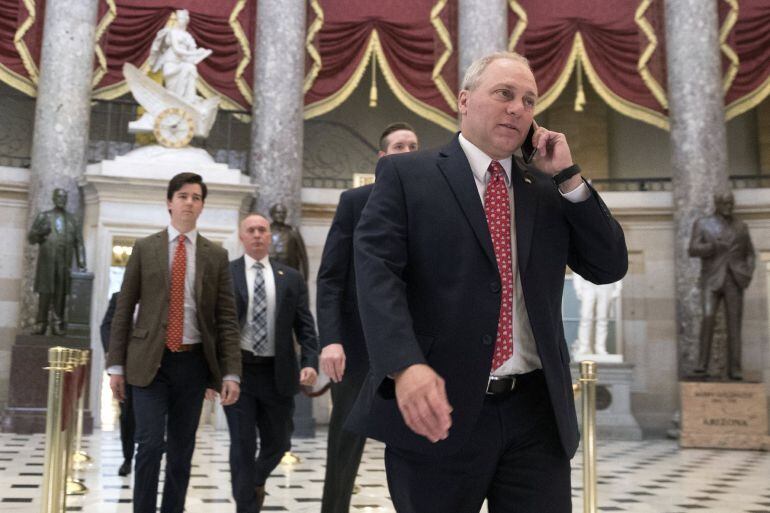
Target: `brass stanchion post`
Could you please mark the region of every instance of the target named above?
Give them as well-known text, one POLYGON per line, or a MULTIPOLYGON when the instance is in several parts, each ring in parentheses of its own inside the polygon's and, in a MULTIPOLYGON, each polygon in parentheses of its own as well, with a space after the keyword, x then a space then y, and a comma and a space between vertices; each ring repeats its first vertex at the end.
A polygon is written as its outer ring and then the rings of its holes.
POLYGON ((59 513, 63 512, 65 476, 61 474, 63 466, 61 461, 63 457, 63 451, 61 445, 62 406, 64 389, 64 379, 65 373, 70 371, 67 349, 60 347, 49 348, 48 355, 49 366, 45 369, 49 371, 49 381, 47 403, 45 460, 41 513, 59 513))
POLYGON ((581 403, 582 409, 583 443, 583 495, 584 513, 597 513, 597 486, 596 463, 596 384, 597 380, 596 369, 596 363, 592 361, 582 361, 580 365, 580 386, 582 397, 581 403))
POLYGON ((85 468, 87 464, 91 463, 92 459, 82 448, 83 419, 85 400, 85 394, 86 388, 85 383, 87 376, 85 375, 89 359, 90 350, 82 350, 80 353, 81 359, 80 364, 83 368, 83 374, 79 388, 79 394, 77 406, 77 424, 76 431, 75 450, 72 457, 74 470, 79 470, 85 468))
POLYGON ((73 460, 77 435, 77 407, 80 379, 85 368, 82 364, 82 355, 83 351, 75 349, 70 349, 69 357, 74 371, 69 400, 67 407, 68 420, 66 428, 66 440, 65 444, 66 450, 65 466, 66 478, 66 495, 84 495, 88 489, 76 476, 75 467, 73 460))

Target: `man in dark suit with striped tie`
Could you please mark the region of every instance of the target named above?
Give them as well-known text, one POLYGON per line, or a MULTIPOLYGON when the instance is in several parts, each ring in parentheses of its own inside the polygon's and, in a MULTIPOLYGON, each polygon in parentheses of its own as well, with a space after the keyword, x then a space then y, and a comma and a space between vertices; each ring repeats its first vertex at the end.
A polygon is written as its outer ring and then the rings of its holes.
POLYGON ((293 425, 294 396, 299 390, 299 385, 311 385, 317 380, 318 346, 314 320, 308 306, 308 292, 304 278, 299 272, 268 257, 271 240, 270 223, 263 215, 251 214, 242 221, 239 228, 239 236, 246 254, 230 263, 240 330, 240 343, 243 365, 242 394, 238 402, 225 408, 231 438, 230 461, 233 494, 238 513, 258 513, 265 499, 265 482, 284 454, 290 450, 293 425), (292 334, 296 337, 301 349, 299 366, 292 334), (256 457, 256 430, 260 437, 260 454, 256 457))

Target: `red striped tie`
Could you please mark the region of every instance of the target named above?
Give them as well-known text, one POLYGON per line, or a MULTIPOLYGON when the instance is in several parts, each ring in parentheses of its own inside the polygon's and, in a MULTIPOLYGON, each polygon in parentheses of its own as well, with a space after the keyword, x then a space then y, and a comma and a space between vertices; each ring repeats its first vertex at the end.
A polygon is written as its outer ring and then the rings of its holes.
POLYGON ((184 317, 184 300, 186 265, 186 258, 185 235, 181 234, 178 237, 178 241, 172 265, 171 276, 171 284, 169 298, 168 321, 167 327, 166 344, 169 350, 175 352, 179 350, 182 344, 183 337, 184 317))
POLYGON ((493 160, 488 169, 490 176, 484 196, 484 207, 489 230, 491 235, 501 281, 501 300, 496 341, 492 364, 492 370, 497 369, 513 355, 513 341, 512 336, 513 326, 512 315, 513 293, 513 283, 511 245, 511 217, 509 197, 504 175, 505 171, 499 162, 493 160))

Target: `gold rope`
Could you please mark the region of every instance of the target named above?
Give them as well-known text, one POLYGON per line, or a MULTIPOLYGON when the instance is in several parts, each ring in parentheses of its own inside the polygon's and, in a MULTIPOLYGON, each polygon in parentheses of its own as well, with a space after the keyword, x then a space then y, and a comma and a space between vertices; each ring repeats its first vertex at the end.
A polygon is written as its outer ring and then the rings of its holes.
POLYGON ((548 91, 539 96, 535 109, 535 115, 545 111, 561 94, 568 83, 571 76, 578 57, 579 48, 578 43, 579 32, 575 38, 564 68, 555 82, 548 91))
POLYGON ((376 31, 373 31, 369 38, 366 49, 358 65, 346 83, 334 93, 323 99, 305 106, 304 111, 304 119, 310 119, 325 114, 336 108, 346 100, 358 86, 366 69, 369 65, 375 42, 376 31))
POLYGON ((528 24, 528 17, 526 12, 517 0, 509 0, 508 2, 510 9, 517 15, 518 20, 510 35, 508 45, 508 51, 514 52, 520 38, 528 24))
POLYGON ((310 70, 305 78, 303 86, 303 94, 306 94, 312 87, 316 79, 322 68, 322 59, 320 54, 314 43, 315 38, 317 33, 322 29, 324 21, 324 12, 318 0, 311 0, 310 5, 315 13, 316 17, 308 29, 305 42, 305 48, 313 63, 310 70))
POLYGON ((726 107, 725 117, 728 121, 754 108, 764 101, 770 94, 770 75, 762 85, 746 95, 734 101, 726 107))
POLYGON ((587 76, 593 88, 608 105, 625 116, 645 122, 665 130, 669 130, 669 122, 666 116, 656 111, 640 106, 618 96, 611 89, 605 85, 593 67, 585 52, 584 45, 581 34, 578 32, 575 37, 575 43, 579 57, 582 61, 583 69, 587 76))
POLYGON ((448 115, 442 111, 419 100, 410 94, 398 81, 388 63, 380 42, 378 34, 375 29, 372 34, 373 50, 377 55, 382 73, 384 76, 389 87, 396 97, 410 110, 422 117, 452 132, 458 131, 457 118, 448 115))
POLYGON ((579 58, 576 62, 576 70, 577 88, 576 97, 574 103, 574 112, 583 112, 586 101, 583 85, 581 60, 579 58))
POLYGON ((101 38, 107 30, 109 26, 117 16, 117 8, 114 0, 105 0, 108 6, 108 10, 100 21, 96 29, 94 40, 95 52, 97 60, 98 68, 92 79, 92 88, 95 88, 102 79, 107 74, 107 59, 104 51, 99 43, 101 38))
POLYGON ((371 62, 371 80, 369 100, 369 108, 377 108, 377 94, 376 71, 376 64, 377 62, 376 55, 373 51, 371 62))
POLYGON ((253 103, 253 94, 247 82, 243 76, 244 72, 252 57, 249 40, 237 18, 246 5, 246 0, 238 0, 229 18, 229 24, 241 48, 243 55, 236 69, 235 76, 235 82, 239 91, 249 104, 253 103))
POLYGON ((430 20, 434 28, 445 48, 444 51, 435 64, 431 76, 437 88, 452 111, 457 112, 456 97, 446 82, 442 75, 443 69, 450 58, 454 50, 450 34, 440 17, 441 12, 447 4, 448 0, 438 0, 431 10, 430 20))
POLYGON ((648 63, 658 46, 658 40, 653 28, 644 15, 654 0, 643 0, 635 12, 634 19, 636 23, 647 38, 648 43, 638 60, 637 65, 637 69, 644 83, 651 92, 653 96, 664 109, 668 110, 668 103, 665 90, 653 76, 648 67, 648 63))
POLYGON ((36 89, 34 84, 27 78, 22 76, 1 64, 0 65, 0 81, 1 81, 18 90, 32 97, 36 96, 36 89))
POLYGON ((723 0, 729 5, 730 9, 720 29, 720 34, 719 38, 721 51, 726 56, 730 63, 723 79, 723 91, 725 95, 730 88, 738 72, 740 60, 737 54, 727 43, 727 39, 738 19, 738 14, 739 8, 737 0, 723 0))
POLYGON ((13 39, 14 45, 22 60, 24 66, 29 76, 30 81, 36 86, 39 78, 39 72, 30 51, 23 39, 26 34, 35 22, 36 18, 36 9, 35 0, 22 0, 27 11, 28 15, 24 22, 20 25, 15 34, 13 39))

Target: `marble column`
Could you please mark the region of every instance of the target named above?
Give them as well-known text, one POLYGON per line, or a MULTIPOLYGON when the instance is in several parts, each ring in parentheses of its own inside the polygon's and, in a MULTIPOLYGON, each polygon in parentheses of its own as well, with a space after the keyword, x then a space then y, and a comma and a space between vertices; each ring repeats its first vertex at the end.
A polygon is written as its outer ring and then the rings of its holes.
MULTIPOLYGON (((49 0, 46 4, 32 146, 28 222, 29 227, 38 212, 53 208, 52 191, 60 187, 68 192, 67 210, 81 217, 80 194, 75 180, 86 170, 86 153, 89 137, 91 86, 94 52, 94 40, 98 0, 49 0)), ((20 327, 24 328, 34 323, 37 307, 36 297, 32 290, 37 248, 29 246, 25 250, 20 327)))
POLYGON ((459 31, 458 42, 459 62, 458 68, 460 83, 468 66, 475 60, 490 53, 506 50, 508 41, 508 6, 506 0, 458 0, 458 27, 459 31))
POLYGON ((254 87, 250 171, 252 179, 260 187, 257 208, 265 214, 274 203, 281 202, 288 208, 288 223, 297 226, 301 217, 301 202, 303 147, 303 87, 305 54, 304 47, 306 31, 306 1, 259 0, 256 30, 254 61, 254 87))
MULTIPOLYGON (((258 0, 254 61, 254 81, 250 170, 252 181, 259 186, 257 209, 266 215, 271 206, 279 201, 288 208, 287 223, 298 227, 301 221, 301 202, 303 151, 303 91, 306 26, 306 2, 302 0, 258 0)), ((294 436, 303 438, 315 436, 315 423, 312 410, 312 400, 302 393, 295 396, 294 436)))
POLYGON ((701 309, 699 282, 700 260, 687 255, 693 223, 698 218, 712 212, 714 193, 729 188, 723 93, 719 47, 717 2, 697 0, 665 0, 668 93, 671 129, 672 166, 675 234, 674 245, 675 250, 676 312, 680 378, 688 376, 698 359, 701 309))

